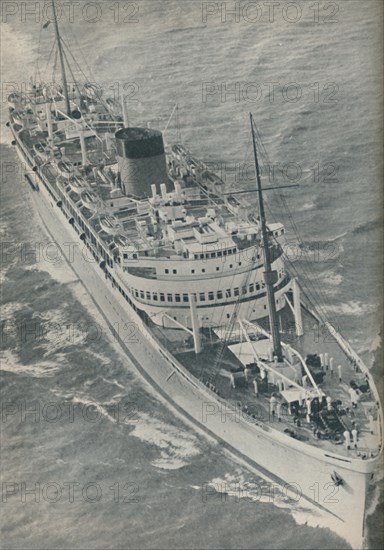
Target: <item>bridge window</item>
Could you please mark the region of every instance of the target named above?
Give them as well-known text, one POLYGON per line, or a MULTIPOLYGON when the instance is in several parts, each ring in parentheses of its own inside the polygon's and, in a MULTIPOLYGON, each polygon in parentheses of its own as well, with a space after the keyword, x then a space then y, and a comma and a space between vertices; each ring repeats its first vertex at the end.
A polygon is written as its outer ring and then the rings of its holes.
POLYGON ((216 252, 212 252, 214 253, 211 253, 211 258, 216 258, 216 252))
POLYGON ((260 289, 260 284, 258 283, 256 283, 256 291, 259 291, 260 289))
POLYGON ((229 268, 233 268, 233 264, 229 264, 229 268))
POLYGON ((195 269, 192 269, 191 272, 193 275, 195 273, 195 269))
POLYGON ((160 293, 160 301, 163 302, 165 301, 165 295, 164 293, 160 293))
POLYGON ((218 291, 217 294, 217 299, 222 299, 223 297, 223 293, 222 291, 218 291))
POLYGON ((234 290, 234 296, 239 296, 239 289, 237 286, 234 290))
POLYGON ((173 298, 172 294, 167 294, 167 301, 169 302, 173 302, 173 298))
POLYGON ((249 292, 252 293, 254 292, 254 284, 250 284, 249 288, 249 292))
POLYGON ((175 300, 176 302, 180 302, 181 300, 180 294, 175 294, 175 300))
POLYGON ((203 268, 202 271, 202 273, 205 273, 205 268, 203 268))
POLYGON ((153 299, 154 301, 158 301, 158 294, 157 293, 153 293, 153 299))
POLYGON ((139 297, 139 293, 137 289, 135 289, 134 292, 135 296, 138 297, 139 297))
POLYGON ((177 270, 175 269, 173 269, 173 274, 177 274, 177 270))
POLYGON ((230 298, 231 296, 231 289, 227 289, 226 292, 226 298, 230 298))
POLYGON ((165 269, 165 273, 168 274, 169 273, 169 269, 165 269))
POLYGON ((208 294, 208 299, 210 300, 214 300, 214 292, 212 291, 211 290, 208 294))
POLYGON ((216 271, 219 271, 220 267, 218 267, 220 266, 216 267, 216 271))
POLYGON ((188 294, 183 294, 183 302, 187 302, 189 301, 189 297, 188 294))
POLYGON ((149 300, 151 299, 151 296, 149 291, 147 291, 146 294, 146 299, 149 300))
POLYGON ((140 298, 143 299, 144 299, 144 291, 140 291, 140 298))
POLYGON ((217 257, 222 257, 222 251, 218 251, 217 253, 217 257))
POLYGON ((205 301, 205 293, 203 292, 202 291, 199 295, 200 302, 201 301, 205 301))

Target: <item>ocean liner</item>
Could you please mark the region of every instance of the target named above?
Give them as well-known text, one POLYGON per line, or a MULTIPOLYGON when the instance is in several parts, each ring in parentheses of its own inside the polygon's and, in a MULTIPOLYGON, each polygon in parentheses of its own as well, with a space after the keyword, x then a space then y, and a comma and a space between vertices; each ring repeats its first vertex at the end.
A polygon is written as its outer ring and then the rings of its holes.
POLYGON ((242 199, 243 190, 228 190, 223 181, 181 143, 166 145, 161 131, 129 125, 126 104, 102 96, 101 89, 90 83, 68 83, 68 47, 61 38, 52 0, 54 34, 61 74, 61 83, 52 84, 32 80, 28 90, 9 95, 9 125, 14 145, 22 161, 32 200, 46 229, 61 248, 136 368, 177 412, 278 485, 295 491, 302 503, 332 519, 330 525, 356 547, 363 547, 367 490, 377 468, 382 450, 382 412, 379 395, 369 370, 338 330, 329 323, 301 287, 300 275, 294 275, 283 253, 284 226, 266 219, 256 128, 250 115, 250 130, 254 161, 257 208, 242 199), (329 337, 312 339, 304 332, 314 324, 329 337), (290 344, 294 330, 295 346, 290 344))

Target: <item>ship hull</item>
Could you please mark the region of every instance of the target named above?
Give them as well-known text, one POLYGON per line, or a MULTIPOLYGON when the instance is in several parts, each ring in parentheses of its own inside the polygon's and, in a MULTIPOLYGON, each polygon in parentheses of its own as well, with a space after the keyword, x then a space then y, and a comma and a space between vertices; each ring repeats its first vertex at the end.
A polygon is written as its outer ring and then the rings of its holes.
MULTIPOLYGON (((329 527, 347 540, 355 548, 363 548, 365 507, 368 483, 377 466, 377 459, 356 460, 337 455, 293 439, 265 424, 242 415, 241 411, 233 409, 188 372, 153 335, 138 313, 120 293, 119 286, 123 281, 117 266, 106 275, 96 262, 85 261, 81 250, 84 246, 52 196, 48 191, 48 183, 36 174, 32 173, 41 180, 38 191, 31 191, 32 200, 45 228, 53 240, 57 243, 70 266, 82 282, 115 338, 121 345, 132 363, 163 399, 197 428, 220 443, 223 447, 255 469, 271 482, 270 489, 275 482, 283 493, 288 491, 301 508, 321 511, 318 523, 329 527), (332 478, 336 471, 343 483, 336 487, 332 478), (80 245, 69 247, 63 243, 71 242, 80 245), (71 258, 65 255, 70 248, 71 258)), ((24 165, 32 169, 32 161, 19 145, 18 136, 14 133, 17 144, 17 151, 24 165)))

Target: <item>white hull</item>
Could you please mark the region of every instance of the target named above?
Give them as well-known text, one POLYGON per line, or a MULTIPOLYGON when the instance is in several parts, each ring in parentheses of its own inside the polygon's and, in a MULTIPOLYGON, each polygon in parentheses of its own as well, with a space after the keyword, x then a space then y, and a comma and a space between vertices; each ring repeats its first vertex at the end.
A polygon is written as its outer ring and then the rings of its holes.
MULTIPOLYGON (((348 540, 354 548, 363 548, 365 507, 368 482, 377 464, 377 459, 350 459, 295 440, 270 427, 243 416, 237 411, 230 410, 229 406, 190 374, 154 337, 140 317, 105 276, 97 263, 85 262, 81 252, 83 244, 43 185, 40 183, 40 191, 31 193, 34 203, 46 229, 65 254, 68 250, 62 243, 78 242, 79 246, 74 249, 74 257, 70 265, 84 285, 110 328, 117 336, 118 340, 136 368, 168 402, 197 426, 216 439, 234 454, 244 459, 254 467, 268 473, 268 477, 282 485, 291 484, 293 492, 297 489, 300 500, 299 504, 305 507, 311 503, 329 514, 329 527, 348 540), (336 471, 343 480, 343 486, 335 487, 331 479, 331 474, 336 471)), ((116 265, 110 272, 120 282, 119 269, 116 265)), ((23 161, 22 152, 17 148, 23 161)))

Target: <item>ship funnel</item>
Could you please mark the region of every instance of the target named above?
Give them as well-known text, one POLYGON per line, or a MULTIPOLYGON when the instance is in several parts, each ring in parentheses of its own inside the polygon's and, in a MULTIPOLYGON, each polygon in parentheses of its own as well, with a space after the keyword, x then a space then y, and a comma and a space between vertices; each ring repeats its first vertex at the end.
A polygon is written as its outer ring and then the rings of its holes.
POLYGON ((162 133, 156 130, 145 128, 130 127, 119 130, 115 135, 117 150, 117 158, 121 181, 122 192, 126 195, 132 195, 139 198, 149 197, 152 196, 152 185, 160 185, 163 181, 168 181, 166 161, 162 133))

